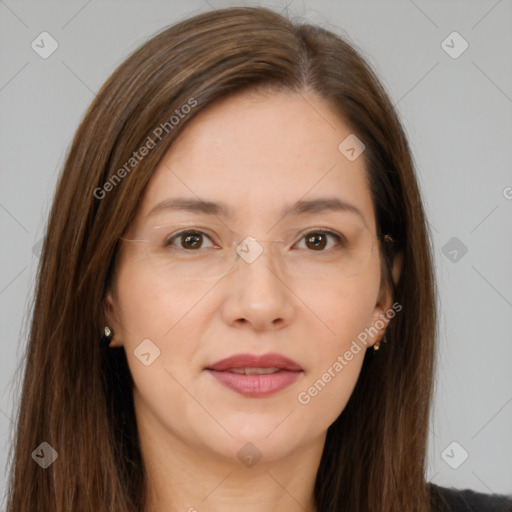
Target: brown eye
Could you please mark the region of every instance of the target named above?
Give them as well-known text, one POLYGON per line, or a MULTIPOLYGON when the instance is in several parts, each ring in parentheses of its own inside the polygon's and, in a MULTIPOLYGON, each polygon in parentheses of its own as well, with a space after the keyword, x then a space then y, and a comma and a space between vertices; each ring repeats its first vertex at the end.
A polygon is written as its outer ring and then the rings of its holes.
POLYGON ((203 240, 203 234, 193 233, 191 234, 181 235, 181 246, 186 249, 197 249, 201 247, 203 240))
POLYGON ((169 239, 164 244, 167 249, 186 250, 190 252, 208 248, 213 246, 209 236, 201 232, 193 231, 183 231, 176 234, 169 239))
POLYGON ((345 246, 345 240, 343 236, 335 232, 323 230, 311 231, 302 236, 298 244, 297 248, 309 251, 310 252, 327 252, 330 250, 334 250, 345 246))
POLYGON ((326 247, 327 243, 327 235, 324 233, 313 233, 305 237, 306 245, 309 249, 318 250, 322 250, 326 247))

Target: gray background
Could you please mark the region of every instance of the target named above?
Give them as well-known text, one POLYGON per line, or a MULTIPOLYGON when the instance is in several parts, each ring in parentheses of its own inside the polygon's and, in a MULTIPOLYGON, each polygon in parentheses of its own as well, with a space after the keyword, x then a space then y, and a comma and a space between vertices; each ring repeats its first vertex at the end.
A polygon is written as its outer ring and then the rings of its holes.
MULTIPOLYGON (((294 1, 288 2, 288 10, 342 34, 359 47, 379 75, 397 107, 409 137, 418 171, 418 176, 434 238, 437 277, 440 292, 439 357, 434 408, 430 427, 428 479, 441 485, 512 494, 512 337, 512 122, 512 4, 511 0, 449 1, 294 1), (470 46, 456 59, 444 50, 448 44, 452 53, 461 49, 461 40, 446 37, 457 30, 470 46)), ((25 349, 27 322, 39 247, 57 178, 69 144, 86 107, 109 74, 130 53, 157 30, 193 14, 240 3, 211 0, 184 2, 101 1, 61 2, 0 0, 0 240, 0 305, 2 356, 0 360, 0 437, 4 446, 0 456, 2 497, 6 486, 5 470, 10 447, 13 411, 19 391, 13 376, 25 349), (43 30, 49 32, 60 46, 48 59, 42 59, 30 46, 43 30)), ((282 2, 260 2, 281 11, 287 6, 282 2)))

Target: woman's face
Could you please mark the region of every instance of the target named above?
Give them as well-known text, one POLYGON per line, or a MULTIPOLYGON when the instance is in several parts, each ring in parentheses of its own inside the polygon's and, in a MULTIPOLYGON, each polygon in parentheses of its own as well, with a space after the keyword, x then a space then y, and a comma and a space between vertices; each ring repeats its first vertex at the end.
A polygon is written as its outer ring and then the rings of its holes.
POLYGON ((358 379, 365 352, 383 333, 385 326, 365 344, 360 341, 372 326, 380 325, 393 300, 387 287, 382 290, 378 242, 371 244, 376 235, 375 216, 362 157, 354 158, 361 146, 339 145, 352 133, 325 101, 311 94, 250 95, 243 93, 211 105, 190 123, 161 162, 149 184, 127 238, 153 240, 149 242, 122 242, 114 285, 107 297, 107 315, 115 334, 113 345, 124 346, 134 383, 134 399, 139 430, 176 448, 187 447, 228 459, 248 455, 271 461, 322 442, 327 429, 344 409, 358 379), (335 232, 347 230, 350 249, 318 228, 335 232), (333 200, 349 203, 360 212, 336 207, 333 200), (184 236, 171 238, 179 230, 194 230, 184 236), (201 202, 214 203, 220 207, 201 208, 201 202), (171 239, 171 245, 164 248, 157 243, 171 239), (222 364, 215 364, 233 356, 242 356, 222 364), (154 208, 163 201, 168 201, 168 207, 154 208), (238 246, 248 235, 255 239, 238 246))

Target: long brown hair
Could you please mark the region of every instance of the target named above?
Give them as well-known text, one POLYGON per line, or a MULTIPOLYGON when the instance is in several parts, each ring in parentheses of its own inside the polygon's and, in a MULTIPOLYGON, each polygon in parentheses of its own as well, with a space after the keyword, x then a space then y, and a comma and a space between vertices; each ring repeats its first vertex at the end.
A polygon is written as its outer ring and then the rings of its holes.
POLYGON ((133 384, 123 349, 101 348, 100 337, 105 321, 105 294, 112 280, 120 237, 131 222, 148 180, 175 138, 202 109, 221 97, 250 88, 268 91, 313 92, 327 100, 366 147, 364 155, 379 233, 388 233, 397 242, 383 249, 384 277, 391 280, 390 268, 395 252, 402 251, 404 258, 400 281, 393 288, 394 298, 403 308, 387 329, 387 341, 374 356, 368 349, 356 387, 344 411, 330 427, 316 481, 315 498, 318 512, 352 511, 379 512, 428 510, 428 487, 424 478, 426 449, 433 380, 436 330, 435 291, 430 238, 409 147, 393 106, 374 73, 354 47, 335 34, 317 26, 297 23, 265 8, 239 7, 204 13, 167 28, 139 48, 107 80, 86 113, 76 133, 56 189, 38 269, 35 298, 14 441, 7 509, 11 512, 63 512, 139 512, 145 509, 147 483, 139 447, 131 392, 133 384), (32 453, 44 441, 57 451, 58 459, 45 470, 33 461, 32 453), (141 146, 150 146, 149 139, 155 144, 139 159, 141 146))

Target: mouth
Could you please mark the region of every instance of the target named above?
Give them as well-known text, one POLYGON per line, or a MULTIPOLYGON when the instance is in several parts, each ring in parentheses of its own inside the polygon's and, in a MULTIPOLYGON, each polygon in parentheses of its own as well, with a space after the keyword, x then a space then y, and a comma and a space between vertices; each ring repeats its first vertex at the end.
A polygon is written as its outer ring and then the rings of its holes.
POLYGON ((260 356, 248 354, 239 354, 219 361, 205 368, 217 381, 232 390, 244 396, 253 398, 270 396, 288 387, 304 374, 302 367, 294 361, 278 354, 265 354, 260 356))
POLYGON ((276 373, 283 370, 274 367, 266 368, 259 368, 247 367, 245 368, 232 368, 225 370, 221 370, 224 371, 240 374, 249 375, 267 375, 276 373))

